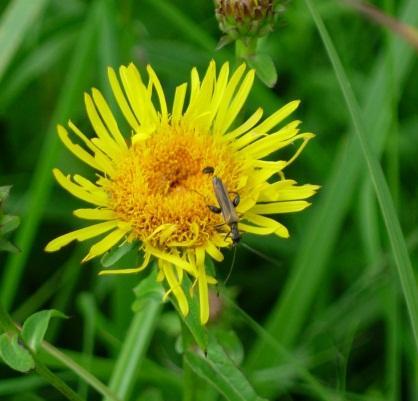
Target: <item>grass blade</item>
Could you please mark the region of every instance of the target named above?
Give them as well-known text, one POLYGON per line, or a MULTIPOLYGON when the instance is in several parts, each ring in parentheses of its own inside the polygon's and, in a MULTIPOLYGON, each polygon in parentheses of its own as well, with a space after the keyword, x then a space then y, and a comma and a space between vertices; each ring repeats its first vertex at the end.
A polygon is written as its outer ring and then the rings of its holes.
POLYGON ((48 0, 33 0, 28 2, 27 0, 13 0, 7 7, 2 16, 0 23, 0 82, 4 73, 12 59, 24 37, 27 35, 27 31, 33 28, 33 23, 41 13, 48 3, 48 0))
POLYGON ((314 20, 334 69, 342 92, 351 116, 355 131, 360 142, 361 147, 378 200, 386 227, 391 246, 394 259, 400 280, 403 293, 411 322, 411 326, 416 346, 418 351, 418 293, 413 270, 406 244, 387 183, 382 169, 368 139, 362 120, 360 109, 353 92, 351 86, 335 48, 323 22, 314 4, 309 0, 305 0, 308 7, 314 20))
POLYGON ((0 297, 6 308, 10 308, 14 298, 26 262, 30 251, 31 245, 45 208, 52 184, 52 175, 51 171, 57 155, 59 142, 56 133, 56 124, 67 120, 71 110, 77 102, 82 100, 82 81, 91 62, 91 57, 96 28, 97 1, 91 5, 90 13, 87 17, 79 38, 76 44, 72 61, 47 133, 33 176, 31 186, 28 192, 28 203, 30 207, 26 216, 22 216, 22 224, 17 234, 16 241, 22 252, 8 258, 0 290, 0 297))
MULTIPOLYGON (((329 180, 324 186, 319 204, 313 206, 314 215, 311 220, 297 256, 296 260, 282 294, 273 309, 268 319, 266 327, 269 333, 274 334, 278 341, 287 347, 293 344, 297 339, 305 318, 326 273, 329 260, 351 200, 362 166, 362 157, 357 139, 354 135, 350 135, 348 142, 344 142, 336 157, 329 180)), ((385 140, 385 134, 390 126, 389 112, 385 112, 391 106, 387 103, 385 94, 388 90, 388 83, 386 75, 386 55, 378 58, 374 72, 374 76, 365 92, 367 96, 363 107, 370 136, 378 155, 380 154, 385 140)), ((404 42, 396 41, 393 48, 396 64, 394 70, 394 79, 398 89, 402 86, 408 70, 412 64, 413 51, 404 42)), ((262 339, 257 339, 248 360, 248 365, 252 368, 267 366, 280 359, 262 339)), ((413 24, 418 21, 418 3, 414 0, 406 0, 403 4, 401 15, 401 19, 413 24)))

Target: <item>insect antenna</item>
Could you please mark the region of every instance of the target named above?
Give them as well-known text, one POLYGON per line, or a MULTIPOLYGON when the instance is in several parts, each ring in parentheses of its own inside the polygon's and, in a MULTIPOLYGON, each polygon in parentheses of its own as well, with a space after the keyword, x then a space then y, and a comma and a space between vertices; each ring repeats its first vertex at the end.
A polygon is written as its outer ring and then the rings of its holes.
POLYGON ((278 267, 282 267, 282 263, 281 263, 265 254, 264 253, 257 250, 241 240, 240 243, 241 247, 242 246, 259 257, 272 264, 278 267))
POLYGON ((237 247, 234 247, 233 256, 230 268, 227 276, 223 284, 226 285, 232 273, 236 260, 236 253, 237 247))

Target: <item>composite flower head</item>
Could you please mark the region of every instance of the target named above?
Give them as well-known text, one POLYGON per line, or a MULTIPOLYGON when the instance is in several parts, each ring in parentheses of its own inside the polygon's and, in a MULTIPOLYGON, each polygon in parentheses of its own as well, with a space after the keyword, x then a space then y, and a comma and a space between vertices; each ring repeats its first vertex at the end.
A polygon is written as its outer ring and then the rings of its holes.
POLYGON ((101 274, 127 274, 142 271, 155 259, 158 267, 158 279, 167 283, 167 295, 173 294, 182 313, 186 315, 190 307, 182 286, 183 276, 188 275, 196 285, 199 297, 201 323, 206 323, 209 317, 208 285, 216 283, 216 279, 207 273, 204 260, 209 257, 220 262, 223 258, 222 249, 230 247, 229 226, 224 224, 222 215, 213 212, 207 205, 217 205, 211 177, 204 173, 205 167, 211 166, 231 195, 239 194, 241 200, 236 209, 240 220, 238 226, 240 232, 262 235, 274 234, 287 239, 289 233, 285 226, 268 216, 304 210, 310 204, 305 200, 313 195, 318 187, 314 185, 299 185, 293 180, 285 178, 285 169, 299 154, 314 134, 299 132, 300 121, 293 121, 279 128, 275 128, 298 107, 299 101, 290 102, 267 118, 262 119, 263 111, 260 107, 244 121, 237 122, 237 118, 248 96, 254 80, 254 70, 247 71, 244 64, 232 72, 227 62, 217 73, 215 62, 211 61, 203 78, 192 68, 190 84, 183 83, 176 88, 172 108, 168 106, 162 86, 153 69, 147 66, 148 81, 144 82, 137 68, 132 64, 120 67, 118 73, 109 67, 109 81, 116 101, 130 128, 130 132, 122 132, 103 95, 96 89, 85 95, 86 111, 94 131, 94 137, 87 136, 70 121, 69 130, 58 125, 58 135, 67 148, 95 171, 95 180, 90 180, 80 175, 66 175, 56 168, 53 172, 58 183, 73 195, 88 203, 90 207, 74 210, 76 216, 91 222, 88 226, 63 235, 48 243, 46 251, 56 251, 75 240, 82 241, 100 237, 91 247, 83 261, 88 261, 123 243, 138 241, 143 258, 141 265, 130 269, 104 270, 101 274), (289 145, 294 153, 287 159, 263 160, 267 156, 289 145))

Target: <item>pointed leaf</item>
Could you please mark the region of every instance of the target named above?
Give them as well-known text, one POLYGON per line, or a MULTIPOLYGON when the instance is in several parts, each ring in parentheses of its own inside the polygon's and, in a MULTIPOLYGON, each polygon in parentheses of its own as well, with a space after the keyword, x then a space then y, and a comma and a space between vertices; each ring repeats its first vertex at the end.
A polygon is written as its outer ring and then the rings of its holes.
POLYGON ((3 235, 10 232, 14 230, 18 227, 20 223, 20 218, 17 216, 9 215, 5 215, 0 218, 0 234, 3 235))
POLYGON ((216 331, 216 336, 220 345, 221 345, 227 354, 234 364, 239 365, 243 362, 244 356, 244 351, 243 346, 238 336, 235 331, 231 330, 220 329, 216 331))
POLYGON ((209 339, 206 358, 202 352, 197 353, 195 352, 187 351, 185 355, 185 361, 198 376, 205 380, 224 396, 228 401, 266 401, 257 395, 255 391, 244 375, 232 361, 228 356, 211 333, 209 339))
POLYGON ((23 325, 22 330, 22 337, 27 345, 32 351, 37 352, 44 337, 48 328, 49 323, 51 318, 54 317, 66 318, 68 317, 59 311, 53 309, 51 310, 46 310, 35 313, 28 318, 27 318, 23 325))
POLYGON ((4 251, 14 253, 19 253, 20 251, 20 249, 18 248, 13 244, 9 241, 3 238, 0 238, 0 251, 4 251))
POLYGON ((137 244, 136 242, 131 242, 133 243, 126 243, 120 246, 114 248, 104 254, 101 259, 101 263, 103 267, 107 268, 112 266, 116 263, 123 257, 129 253, 137 244))
POLYGON ((7 365, 13 369, 18 371, 24 373, 29 371, 35 367, 34 361, 28 350, 23 347, 19 342, 18 334, 14 334, 13 336, 9 336, 7 333, 3 333, 0 337, 0 356, 7 365))
POLYGON ((0 186, 0 204, 5 201, 8 197, 12 186, 0 186))
POLYGON ((248 59, 249 65, 256 70, 256 74, 261 81, 269 87, 273 87, 277 81, 277 71, 273 61, 269 55, 265 54, 256 54, 256 55, 248 59))
POLYGON ((182 282, 182 286, 188 302, 189 306, 189 312, 187 316, 183 316, 177 306, 176 302, 171 298, 174 305, 178 311, 180 316, 191 333, 194 339, 198 345, 202 350, 206 350, 208 343, 208 332, 205 326, 202 325, 200 321, 200 315, 199 296, 195 293, 190 280, 188 277, 184 277, 182 282))
POLYGON ((222 36, 217 44, 216 49, 216 50, 220 50, 221 49, 227 45, 233 42, 233 39, 227 35, 223 35, 225 36, 222 36))

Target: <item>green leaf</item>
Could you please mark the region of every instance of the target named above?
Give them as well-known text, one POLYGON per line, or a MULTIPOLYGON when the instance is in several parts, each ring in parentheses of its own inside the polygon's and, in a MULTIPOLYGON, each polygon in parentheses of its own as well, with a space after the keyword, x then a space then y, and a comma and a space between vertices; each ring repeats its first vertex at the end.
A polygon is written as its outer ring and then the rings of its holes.
POLYGON ((265 54, 257 54, 247 59, 249 65, 256 70, 256 73, 259 79, 266 85, 271 88, 276 84, 277 80, 277 71, 273 61, 269 55, 265 54))
POLYGON ((188 350, 185 355, 185 361, 196 374, 211 385, 225 397, 228 401, 260 401, 265 400, 258 396, 244 375, 232 361, 224 350, 219 344, 213 335, 209 335, 207 353, 206 357, 201 351, 193 352, 188 350))
POLYGON ((202 325, 200 321, 200 312, 199 299, 198 295, 193 292, 191 281, 186 277, 184 276, 182 284, 189 306, 189 312, 187 316, 183 316, 177 306, 176 301, 171 298, 173 304, 198 345, 202 350, 206 350, 208 343, 208 332, 205 326, 202 325))
POLYGON ((10 232, 14 230, 18 227, 20 223, 20 218, 17 216, 9 215, 5 215, 0 218, 0 234, 3 235, 10 232))
POLYGON ((132 304, 132 308, 134 312, 138 312, 148 305, 148 302, 152 300, 154 301, 161 302, 164 294, 164 290, 161 284, 156 281, 157 269, 153 269, 152 273, 149 274, 145 279, 141 280, 139 284, 133 289, 136 299, 132 304))
POLYGON ((49 322, 52 317, 68 318, 64 314, 56 310, 52 309, 50 310, 46 310, 35 313, 25 320, 22 329, 22 337, 27 345, 32 351, 37 352, 45 335, 48 328, 49 322))
POLYGON ((221 37, 216 47, 216 50, 219 50, 231 43, 233 42, 233 40, 230 36, 226 35, 225 35, 221 37))
POLYGON ((24 373, 32 370, 35 366, 34 360, 28 350, 23 347, 19 342, 19 337, 17 333, 12 336, 4 332, 0 337, 0 356, 9 367, 20 372, 24 373))
POLYGON ((0 186, 0 205, 7 199, 10 193, 12 186, 0 186))
POLYGON ((118 247, 113 248, 102 256, 101 261, 102 266, 106 268, 113 266, 116 263, 123 257, 133 249, 137 245, 136 241, 131 243, 126 243, 118 247))
POLYGON ((24 38, 28 36, 28 32, 33 28, 36 20, 48 2, 47 0, 33 0, 29 1, 25 0, 15 0, 10 2, 8 6, 2 15, 0 22, 0 81, 5 71, 24 38))
POLYGON ((20 251, 21 250, 14 245, 14 244, 7 240, 3 238, 0 238, 0 251, 2 251, 14 253, 19 253, 20 251))
POLYGON ((229 358, 233 361, 232 362, 238 366, 243 362, 244 356, 244 349, 242 344, 236 332, 232 330, 227 330, 221 329, 216 331, 216 335, 218 340, 220 344, 224 349, 229 358))

